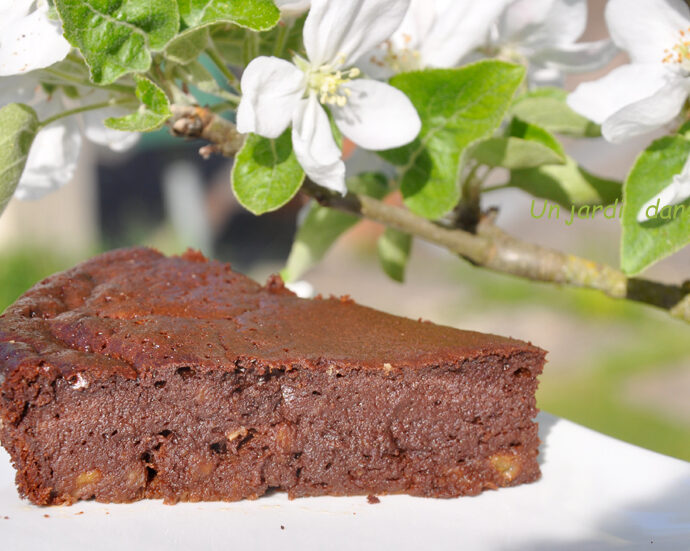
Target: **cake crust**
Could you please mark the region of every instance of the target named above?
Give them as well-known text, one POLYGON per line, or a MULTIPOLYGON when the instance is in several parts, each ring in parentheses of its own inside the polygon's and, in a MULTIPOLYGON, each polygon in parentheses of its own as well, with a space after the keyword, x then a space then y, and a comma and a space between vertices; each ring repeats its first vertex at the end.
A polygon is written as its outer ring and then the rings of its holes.
POLYGON ((0 317, 0 438, 16 466, 19 492, 38 504, 68 503, 89 498, 112 502, 154 497, 169 501, 253 498, 272 488, 287 490, 290 496, 404 493, 441 497, 475 494, 485 489, 538 479, 535 391, 545 352, 515 339, 464 331, 389 315, 354 303, 350 298, 298 299, 274 276, 263 286, 196 252, 169 258, 151 249, 139 248, 109 252, 36 284, 0 317))

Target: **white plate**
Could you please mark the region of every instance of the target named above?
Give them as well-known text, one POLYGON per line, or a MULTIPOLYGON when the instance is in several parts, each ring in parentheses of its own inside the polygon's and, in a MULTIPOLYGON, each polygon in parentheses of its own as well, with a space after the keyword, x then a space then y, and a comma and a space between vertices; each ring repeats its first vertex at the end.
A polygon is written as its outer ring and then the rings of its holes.
POLYGON ((2 550, 140 549, 262 549, 430 549, 547 549, 690 549, 690 464, 635 447, 542 412, 539 417, 542 442, 542 479, 537 483, 496 491, 488 491, 477 497, 444 500, 382 495, 380 504, 370 505, 365 498, 306 498, 290 501, 281 493, 246 502, 163 505, 155 500, 126 505, 105 505, 87 501, 70 507, 38 508, 18 498, 13 482, 14 474, 4 449, 0 456, 0 539, 2 550))

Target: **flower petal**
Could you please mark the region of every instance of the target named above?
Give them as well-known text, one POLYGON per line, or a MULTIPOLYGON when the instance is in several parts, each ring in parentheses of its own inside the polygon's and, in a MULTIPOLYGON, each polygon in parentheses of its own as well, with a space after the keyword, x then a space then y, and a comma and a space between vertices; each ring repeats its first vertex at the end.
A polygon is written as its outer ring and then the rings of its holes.
POLYGON ((276 5, 280 10, 283 17, 294 17, 299 15, 310 8, 311 0, 274 0, 276 5))
POLYGON ((305 75, 294 64, 278 58, 261 56, 252 60, 246 68, 241 78, 242 97, 237 113, 237 127, 239 132, 244 133, 253 132, 268 138, 278 138, 288 126, 292 115, 305 89, 305 75))
POLYGON ((292 139, 294 151, 300 164, 309 178, 316 183, 345 195, 346 192, 345 181, 345 166, 341 158, 341 152, 333 137, 328 117, 313 92, 308 98, 300 101, 293 117, 292 139))
POLYGON ((303 280, 300 280, 292 282, 286 283, 285 286, 287 288, 300 298, 312 298, 316 295, 313 285, 307 281, 303 280))
POLYGON ((386 42, 380 44, 357 59, 357 66, 368 76, 381 80, 386 80, 397 72, 423 69, 419 48, 428 39, 435 20, 434 10, 429 8, 434 5, 435 0, 411 0, 410 5, 402 22, 398 28, 386 42))
POLYGON ((64 118, 46 127, 38 133, 30 150, 26 165, 15 193, 15 197, 22 199, 38 199, 58 189, 68 182, 73 178, 81 145, 81 137, 76 120, 72 118, 64 118))
POLYGON ((141 134, 137 132, 129 132, 110 129, 104 125, 104 120, 109 117, 120 117, 127 113, 127 110, 113 107, 92 111, 83 112, 84 133, 85 137, 90 141, 99 145, 105 146, 114 151, 121 152, 131 148, 139 141, 141 134))
POLYGON ((558 68, 530 63, 528 69, 527 76, 527 80, 531 88, 542 87, 563 87, 565 82, 564 73, 558 68))
POLYGON ((432 67, 453 67, 473 49, 486 42, 490 28, 509 2, 509 0, 437 0, 435 10, 435 21, 421 47, 421 54, 424 65, 432 67))
POLYGON ((610 142, 619 143, 631 137, 647 133, 656 129, 672 121, 680 112, 690 92, 690 78, 679 78, 672 81, 652 95, 624 107, 605 120, 602 126, 602 135, 610 142))
POLYGON ((30 105, 38 101, 45 99, 45 94, 35 73, 29 74, 20 74, 2 78, 0 89, 0 106, 15 102, 28 104, 30 105))
POLYGON ((678 32, 687 30, 690 25, 690 10, 683 0, 645 0, 641 2, 636 2, 633 10, 630 0, 609 0, 606 9, 605 15, 610 34, 614 42, 622 49, 628 52, 633 63, 660 63, 664 55, 664 49, 671 48, 680 37, 678 32))
POLYGON ((616 46, 609 38, 600 41, 575 43, 544 49, 536 53, 529 61, 536 63, 541 63, 547 66, 558 68, 566 72, 585 72, 597 70, 607 65, 619 51, 616 46))
POLYGON ((568 105, 577 112, 597 123, 601 124, 609 117, 627 105, 653 95, 665 85, 673 74, 660 64, 630 64, 617 67, 600 79, 580 84, 573 93, 568 96, 568 105))
POLYGON ((354 63, 358 58, 390 37, 401 23, 409 6, 410 0, 314 0, 304 25, 303 34, 305 48, 310 62, 317 67, 327 63, 335 67, 354 63))
POLYGON ((638 222, 645 222, 650 218, 647 214, 647 210, 652 206, 658 206, 656 210, 657 214, 663 207, 680 203, 690 198, 690 158, 688 158, 680 174, 675 175, 671 183, 665 188, 642 206, 639 211, 637 217, 638 222))
POLYGON ((409 143, 417 136, 421 128, 421 122, 415 108, 404 93, 387 84, 367 79, 351 81, 347 86, 351 93, 346 104, 342 107, 333 106, 332 111, 335 122, 344 135, 361 147, 374 151, 388 149, 409 143))
POLYGON ((506 9, 498 23, 499 41, 505 43, 520 43, 522 49, 530 51, 537 51, 543 48, 573 43, 581 36, 585 29, 587 16, 587 7, 586 0, 516 0, 506 9))
MULTIPOLYGON (((48 66, 63 59, 69 52, 71 47, 62 34, 60 20, 48 18, 49 8, 47 1, 39 1, 36 9, 22 17, 14 18, 18 15, 13 9, 12 20, 4 19, 1 24, 0 41, 0 76, 4 76, 23 73, 48 66)), ((19 4, 27 4, 27 2, 19 2, 19 4)), ((4 17, 6 10, 2 9, 4 17)), ((29 6, 34 3, 28 1, 29 6)))
MULTIPOLYGON (((137 132, 128 132, 110 129, 104 125, 104 120, 109 117, 119 117, 127 114, 128 110, 121 107, 114 106, 101 109, 83 112, 80 117, 85 137, 92 142, 109 148, 114 151, 125 151, 137 143, 141 134, 137 132)), ((94 89, 78 88, 79 94, 78 104, 86 105, 106 102, 112 98, 112 94, 108 91, 103 89, 94 89)))
POLYGON ((433 27, 436 17, 436 8, 440 0, 411 0, 409 7, 400 25, 391 37, 391 42, 399 49, 405 48, 412 49, 418 49, 423 42, 427 39, 433 27))

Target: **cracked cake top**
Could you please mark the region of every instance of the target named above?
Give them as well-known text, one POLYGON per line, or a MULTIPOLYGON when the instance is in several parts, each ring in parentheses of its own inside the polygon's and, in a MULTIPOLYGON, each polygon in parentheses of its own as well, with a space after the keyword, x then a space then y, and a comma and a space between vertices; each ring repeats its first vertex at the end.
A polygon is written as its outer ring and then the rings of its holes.
POLYGON ((275 275, 263 286, 231 270, 229 264, 209 260, 192 250, 178 257, 167 257, 149 248, 129 248, 103 254, 62 273, 55 274, 34 286, 0 316, 0 380, 45 376, 95 380, 117 375, 129 378, 144 377, 154 368, 192 365, 199 368, 260 369, 327 366, 388 369, 453 364, 489 353, 506 356, 528 349, 533 353, 540 349, 517 340, 442 326, 395 316, 356 304, 349 298, 300 299, 286 289, 275 275))

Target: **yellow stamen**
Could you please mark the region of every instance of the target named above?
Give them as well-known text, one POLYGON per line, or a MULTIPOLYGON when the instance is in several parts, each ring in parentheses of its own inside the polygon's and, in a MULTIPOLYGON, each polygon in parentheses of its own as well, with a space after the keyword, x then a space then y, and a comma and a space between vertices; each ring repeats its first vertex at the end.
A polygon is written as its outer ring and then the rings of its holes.
MULTIPOLYGON (((310 68, 307 72, 307 83, 308 89, 315 91, 318 95, 319 100, 322 104, 333 105, 343 107, 347 102, 352 92, 345 85, 360 75, 360 70, 356 67, 345 70, 337 70, 329 64, 324 64, 317 68, 310 68)), ((341 64, 344 60, 337 59, 337 63, 341 64)))
POLYGON ((403 37, 404 47, 398 48, 389 40, 384 43, 386 51, 382 57, 371 56, 370 62, 380 67, 388 67, 395 73, 418 70, 422 69, 421 55, 418 50, 410 48, 409 45, 412 41, 412 36, 405 34, 403 37))
POLYGON ((678 41, 669 50, 668 48, 664 50, 664 56, 661 63, 674 64, 680 65, 685 71, 690 71, 690 40, 686 40, 686 34, 690 32, 690 28, 686 30, 680 30, 678 41))

